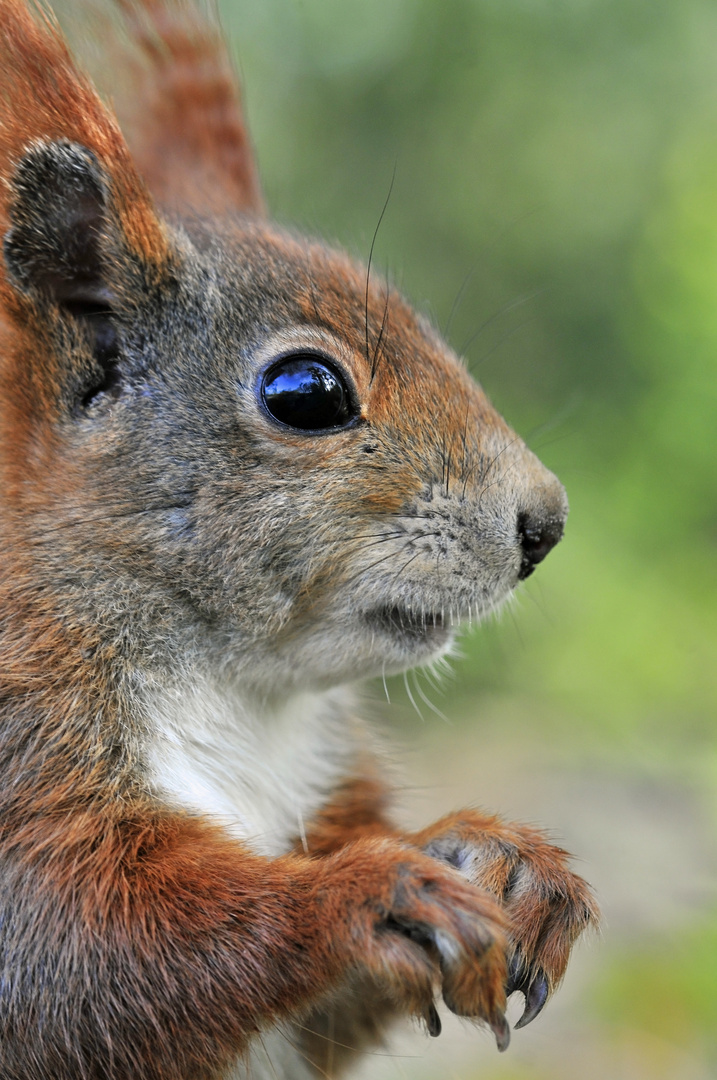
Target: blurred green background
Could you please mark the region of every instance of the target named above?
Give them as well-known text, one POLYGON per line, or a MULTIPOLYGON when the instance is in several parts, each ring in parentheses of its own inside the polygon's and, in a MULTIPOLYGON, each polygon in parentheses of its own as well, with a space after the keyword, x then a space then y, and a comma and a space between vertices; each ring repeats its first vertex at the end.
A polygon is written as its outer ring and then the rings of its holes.
POLYGON ((405 814, 423 816, 467 799, 550 825, 582 859, 579 867, 595 884, 605 911, 605 930, 579 953, 559 996, 533 1028, 515 1034, 510 1052, 499 1059, 486 1036, 452 1027, 436 1043, 406 1035, 391 1055, 372 1057, 362 1076, 526 1080, 573 1078, 717 1078, 717 439, 717 3, 702 0, 221 0, 222 14, 237 53, 264 185, 274 216, 366 255, 395 169, 395 184, 376 244, 375 263, 436 321, 503 413, 567 486, 572 510, 565 539, 499 620, 465 639, 451 679, 437 691, 422 675, 407 684, 417 710, 400 681, 390 687, 392 721, 408 758, 405 814))

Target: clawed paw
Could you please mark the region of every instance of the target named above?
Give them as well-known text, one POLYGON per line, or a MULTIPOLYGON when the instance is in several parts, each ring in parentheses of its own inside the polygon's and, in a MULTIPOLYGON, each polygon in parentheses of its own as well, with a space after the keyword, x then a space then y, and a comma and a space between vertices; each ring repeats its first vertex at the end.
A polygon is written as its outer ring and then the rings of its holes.
POLYGON ((388 1002, 422 1020, 430 1036, 440 1035, 441 1023, 435 1003, 438 994, 453 1013, 484 1023, 492 1029, 500 1051, 509 1046, 510 1030, 505 1014, 507 998, 517 991, 525 997, 524 1011, 515 1028, 523 1028, 537 1017, 564 974, 573 942, 586 927, 597 924, 598 911, 589 886, 569 869, 567 852, 551 844, 540 830, 506 824, 471 810, 446 818, 404 843, 392 838, 362 838, 320 861, 315 885, 334 925, 345 926, 343 964, 367 975, 388 1002))
POLYGON ((469 881, 495 896, 507 918, 510 962, 505 987, 506 997, 518 991, 524 995, 525 1008, 516 1028, 524 1027, 537 1017, 564 974, 572 945, 585 928, 598 922, 597 907, 588 884, 569 869, 567 852, 549 842, 543 833, 530 827, 511 825, 473 811, 466 811, 444 819, 414 838, 425 853, 455 868, 469 881))
MULTIPOLYGON (((489 915, 486 909, 486 897, 479 895, 470 897, 481 901, 482 913, 472 930, 468 930, 463 913, 463 934, 457 935, 440 926, 415 923, 405 916, 390 915, 385 924, 386 931, 401 933, 436 961, 440 972, 440 991, 447 1007, 456 1014, 483 1021, 493 1030, 499 1049, 504 1050, 510 1041, 510 1031, 504 1012, 505 1005, 504 958, 501 954, 505 946, 505 937, 498 923, 497 912, 489 915)), ((436 1037, 441 1034, 442 1024, 432 996, 424 1005, 422 1017, 429 1035, 436 1037)))
MULTIPOLYGON (((351 907, 351 963, 367 972, 397 1006, 422 1020, 430 1035, 437 1036, 442 1028, 434 1000, 440 994, 451 1011, 489 1025, 501 1050, 507 1046, 511 1032, 505 1019, 508 941, 508 920, 495 898, 465 880, 459 873, 410 847, 391 841, 373 841, 347 846, 335 859, 352 868, 351 907)), ((331 876, 334 893, 341 888, 342 876, 335 861, 331 876)))

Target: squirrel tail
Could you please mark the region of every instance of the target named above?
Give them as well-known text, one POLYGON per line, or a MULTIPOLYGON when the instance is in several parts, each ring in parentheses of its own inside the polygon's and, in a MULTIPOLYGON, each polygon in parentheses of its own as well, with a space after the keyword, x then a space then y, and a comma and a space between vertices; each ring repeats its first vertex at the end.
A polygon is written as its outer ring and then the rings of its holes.
POLYGON ((217 19, 207 3, 198 7, 183 0, 116 0, 133 47, 131 59, 139 87, 133 89, 134 104, 126 131, 137 166, 157 201, 166 208, 181 207, 214 213, 237 211, 263 215, 264 206, 247 128, 243 116, 238 81, 217 19))

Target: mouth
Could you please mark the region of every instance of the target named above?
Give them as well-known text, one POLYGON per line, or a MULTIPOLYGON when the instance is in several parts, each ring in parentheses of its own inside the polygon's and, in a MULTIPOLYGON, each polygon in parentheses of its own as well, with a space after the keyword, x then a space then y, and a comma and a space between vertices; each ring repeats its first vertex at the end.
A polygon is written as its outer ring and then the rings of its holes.
POLYGON ((377 608, 365 613, 365 619, 371 629, 411 645, 428 645, 436 647, 447 642, 452 637, 452 628, 441 612, 418 611, 394 605, 377 608))

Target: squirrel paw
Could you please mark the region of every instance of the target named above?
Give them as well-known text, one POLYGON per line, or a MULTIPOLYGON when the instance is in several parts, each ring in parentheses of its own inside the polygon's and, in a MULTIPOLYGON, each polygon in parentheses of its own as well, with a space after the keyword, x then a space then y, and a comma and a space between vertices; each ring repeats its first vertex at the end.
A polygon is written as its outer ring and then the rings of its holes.
POLYGON ((515 1028, 524 1027, 538 1015, 565 972, 571 948, 578 935, 590 925, 597 926, 599 915, 597 906, 588 884, 569 869, 567 852, 549 842, 544 833, 528 826, 512 825, 474 811, 465 811, 443 819, 413 838, 424 853, 457 869, 469 881, 497 898, 508 920, 510 964, 505 989, 506 997, 519 990, 525 997, 525 1009, 515 1028))
POLYGON ((423 1020, 430 1035, 439 1035, 442 1026, 433 1001, 438 990, 452 1012, 486 1023, 494 1032, 499 1049, 506 1049, 511 1034, 505 1017, 507 971, 507 921, 499 903, 485 891, 467 882, 459 872, 394 840, 366 840, 349 845, 326 862, 333 863, 326 887, 332 906, 344 895, 347 907, 335 916, 346 922, 350 964, 368 972, 398 1007, 423 1020))

